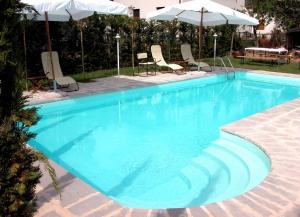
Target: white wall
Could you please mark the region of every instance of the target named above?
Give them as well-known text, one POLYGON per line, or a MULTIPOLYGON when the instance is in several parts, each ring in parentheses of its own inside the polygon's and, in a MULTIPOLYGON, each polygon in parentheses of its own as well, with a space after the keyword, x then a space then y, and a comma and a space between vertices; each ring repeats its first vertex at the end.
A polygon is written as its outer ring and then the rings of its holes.
MULTIPOLYGON (((179 0, 115 0, 115 1, 128 6, 132 6, 137 9, 140 9, 140 14, 141 18, 145 18, 147 14, 148 13, 152 11, 156 10, 156 7, 163 7, 174 4, 178 4, 179 2, 179 0)), ((244 6, 245 0, 212 0, 225 5, 231 7, 231 8, 240 9, 244 6)), ((181 2, 185 2, 190 0, 181 0, 181 2)))
POLYGON ((147 14, 148 13, 152 11, 156 10, 156 7, 164 7, 170 5, 179 3, 179 0, 115 0, 115 1, 128 6, 132 6, 137 9, 140 9, 140 14, 141 18, 145 18, 147 14))
POLYGON ((225 5, 234 9, 242 10, 244 8, 245 4, 245 0, 212 0, 219 3, 225 5))

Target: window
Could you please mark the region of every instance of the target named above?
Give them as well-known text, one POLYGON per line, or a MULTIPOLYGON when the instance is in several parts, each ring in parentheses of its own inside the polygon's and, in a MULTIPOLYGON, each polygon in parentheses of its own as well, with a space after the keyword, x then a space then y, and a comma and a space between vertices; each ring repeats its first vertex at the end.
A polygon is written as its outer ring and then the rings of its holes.
POLYGON ((133 9, 133 17, 136 18, 140 18, 140 9, 133 9))
POLYGON ((156 7, 156 10, 159 10, 164 8, 166 7, 156 7))

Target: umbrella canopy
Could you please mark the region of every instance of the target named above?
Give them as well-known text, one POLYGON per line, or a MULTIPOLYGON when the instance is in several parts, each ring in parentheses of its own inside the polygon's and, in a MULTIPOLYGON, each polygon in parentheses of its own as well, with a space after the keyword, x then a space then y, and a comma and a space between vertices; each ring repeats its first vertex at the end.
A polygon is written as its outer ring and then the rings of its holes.
POLYGON ((169 21, 172 20, 177 19, 184 22, 196 25, 200 25, 201 17, 203 15, 203 19, 202 20, 203 26, 213 26, 225 24, 248 25, 258 25, 258 20, 240 12, 210 0, 195 0, 173 5, 160 10, 154 11, 148 14, 146 18, 153 20, 165 20, 169 21), (203 9, 203 14, 202 13, 203 9))
MULTIPOLYGON (((199 64, 201 59, 202 35, 202 26, 213 26, 225 24, 248 25, 258 25, 258 20, 247 15, 215 2, 208 0, 194 0, 178 4, 176 4, 157 11, 151 12, 147 15, 147 18, 153 20, 163 20, 170 21, 176 19, 180 21, 196 25, 199 25, 199 49, 198 58, 199 64)), ((198 70, 200 69, 198 66, 198 70)))
MULTIPOLYGON (((48 49, 50 57, 50 61, 54 80, 53 81, 54 90, 56 90, 56 85, 52 57, 52 50, 50 37, 50 33, 48 21, 58 21, 62 22, 67 21, 72 17, 72 19, 77 21, 87 17, 93 15, 93 13, 103 14, 128 15, 128 7, 119 3, 114 2, 109 0, 43 0, 45 1, 37 0, 21 0, 22 3, 33 6, 37 12, 30 10, 25 9, 22 13, 26 15, 28 19, 34 18, 39 21, 46 21, 46 28, 48 39, 48 49)), ((82 28, 81 31, 81 41, 82 57, 82 61, 83 73, 84 71, 84 53, 82 35, 82 28)))
POLYGON ((38 16, 34 11, 23 10, 23 12, 29 18, 36 16, 36 19, 42 21, 46 20, 45 16, 45 12, 48 12, 48 21, 68 21, 71 15, 74 20, 79 20, 91 16, 95 11, 99 14, 107 14, 128 15, 128 7, 123 5, 122 4, 107 0, 46 0, 42 1, 38 0, 21 0, 21 2, 30 5, 34 7, 39 14, 38 16))

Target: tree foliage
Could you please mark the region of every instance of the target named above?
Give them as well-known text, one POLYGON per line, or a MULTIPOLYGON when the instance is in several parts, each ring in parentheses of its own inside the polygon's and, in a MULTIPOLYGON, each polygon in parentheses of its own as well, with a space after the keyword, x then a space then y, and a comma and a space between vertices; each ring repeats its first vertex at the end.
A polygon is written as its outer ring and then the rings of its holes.
MULTIPOLYGON (((150 46, 154 44, 160 44, 163 48, 163 54, 167 61, 181 60, 180 44, 187 42, 191 44, 195 57, 197 57, 198 45, 198 27, 193 25, 175 21, 168 22, 164 21, 157 22, 153 21, 146 21, 143 19, 135 19, 125 16, 99 15, 96 14, 84 20, 83 31, 83 38, 85 66, 86 71, 92 71, 100 69, 116 68, 116 41, 115 37, 118 32, 121 36, 120 43, 120 59, 121 67, 132 66, 132 53, 136 59, 137 52, 148 52, 148 56, 151 58, 150 46)), ((69 74, 81 72, 80 28, 82 27, 82 23, 75 22, 71 20, 68 22, 50 22, 50 28, 52 40, 53 50, 58 51, 62 68, 64 72, 69 74)), ((26 31, 32 34, 27 34, 28 56, 28 65, 30 74, 43 74, 40 58, 40 52, 47 50, 46 44, 47 40, 45 33, 45 24, 42 22, 33 22, 27 24, 26 31)), ((217 27, 205 29, 204 40, 205 43, 202 49, 202 57, 213 57, 213 35, 216 31, 218 35, 218 55, 223 55, 230 50, 231 34, 236 30, 236 26, 225 25, 217 27)), ((239 40, 235 40, 234 48, 239 49, 239 40)))
POLYGON ((39 180, 41 173, 38 167, 32 164, 37 160, 37 156, 26 146, 26 142, 35 135, 29 132, 29 127, 36 123, 38 119, 35 108, 24 108, 26 100, 22 95, 22 52, 20 40, 18 32, 20 29, 20 19, 19 15, 23 6, 17 1, 7 0, 5 1, 1 0, 0 23, 0 79, 1 83, 0 90, 0 216, 6 217, 15 216, 31 216, 34 211, 35 188, 39 180))
POLYGON ((274 18, 276 22, 277 23, 282 27, 287 30, 291 28, 298 27, 299 29, 300 25, 300 1, 298 0, 267 0, 263 1, 257 0, 251 0, 249 5, 250 7, 257 16, 259 18, 267 20, 271 18, 274 18))

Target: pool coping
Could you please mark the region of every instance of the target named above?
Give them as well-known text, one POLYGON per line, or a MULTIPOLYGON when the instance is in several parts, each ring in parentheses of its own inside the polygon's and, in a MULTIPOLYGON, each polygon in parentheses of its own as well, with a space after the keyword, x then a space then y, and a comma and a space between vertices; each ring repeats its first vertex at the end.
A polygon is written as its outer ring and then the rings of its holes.
MULTIPOLYGON (((122 79, 125 80, 125 85, 117 85, 111 88, 110 89, 107 85, 103 85, 103 88, 101 87, 94 90, 84 87, 85 88, 82 92, 82 88, 79 89, 79 91, 74 91, 66 92, 59 90, 59 89, 55 92, 51 90, 47 91, 40 91, 45 94, 49 93, 54 95, 50 95, 50 99, 44 98, 40 100, 32 100, 32 98, 36 98, 36 93, 26 91, 24 95, 28 97, 27 105, 35 105, 64 100, 69 99, 86 96, 89 96, 127 90, 137 88, 148 87, 163 84, 181 81, 190 80, 203 77, 207 77, 221 73, 226 73, 219 70, 215 71, 209 72, 200 71, 200 73, 196 71, 189 71, 184 74, 179 75, 172 73, 159 73, 158 71, 156 76, 127 76, 123 75, 92 79, 92 81, 87 83, 79 83, 80 87, 88 84, 95 83, 98 87, 100 82, 103 84, 107 83, 111 84, 115 81, 119 83, 120 79, 122 84, 122 79), (161 79, 156 79, 162 76, 164 77, 161 79), (148 79, 152 77, 154 79, 148 79)), ((39 93, 39 91, 36 92, 39 93)))
MULTIPOLYGON (((95 190, 91 187, 69 173, 55 163, 51 162, 57 171, 59 181, 63 184, 62 200, 59 199, 50 183, 49 175, 46 174, 42 177, 41 182, 37 189, 38 200, 37 201, 39 209, 35 216, 41 216, 45 217, 56 216, 85 216, 89 217, 96 216, 136 216, 140 217, 147 216, 170 216, 174 217, 193 216, 232 216, 244 217, 261 216, 278 216, 295 217, 300 215, 300 183, 296 177, 300 177, 300 98, 293 100, 245 118, 222 127, 221 130, 247 140, 255 144, 267 153, 272 163, 271 171, 268 176, 262 183, 243 195, 227 200, 207 205, 190 208, 178 209, 133 209, 125 207, 108 198, 95 190)), ((252 70, 248 70, 251 72, 290 77, 300 78, 300 75, 252 70)))

